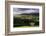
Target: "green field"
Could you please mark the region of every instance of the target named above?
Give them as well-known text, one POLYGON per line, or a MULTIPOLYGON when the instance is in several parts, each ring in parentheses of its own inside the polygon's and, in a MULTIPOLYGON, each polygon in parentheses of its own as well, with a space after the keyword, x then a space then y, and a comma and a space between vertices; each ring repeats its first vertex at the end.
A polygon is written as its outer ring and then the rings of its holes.
POLYGON ((39 26, 39 16, 37 15, 16 15, 18 16, 14 16, 14 24, 13 22, 14 26, 14 27, 21 28, 26 28, 33 27, 37 26, 35 27, 39 26), (33 26, 33 24, 34 24, 34 25, 33 26))

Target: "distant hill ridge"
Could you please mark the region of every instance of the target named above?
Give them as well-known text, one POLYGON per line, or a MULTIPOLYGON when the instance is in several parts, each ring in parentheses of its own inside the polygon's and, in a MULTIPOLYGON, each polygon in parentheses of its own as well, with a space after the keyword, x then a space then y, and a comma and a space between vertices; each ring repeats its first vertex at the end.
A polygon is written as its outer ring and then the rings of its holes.
POLYGON ((39 13, 22 13, 24 14, 20 14, 23 15, 39 15, 39 13))

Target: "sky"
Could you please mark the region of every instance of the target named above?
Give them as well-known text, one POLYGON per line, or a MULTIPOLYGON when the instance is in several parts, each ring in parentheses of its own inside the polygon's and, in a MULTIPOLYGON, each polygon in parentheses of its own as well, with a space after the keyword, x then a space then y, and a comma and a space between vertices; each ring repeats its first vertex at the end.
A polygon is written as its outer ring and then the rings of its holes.
POLYGON ((28 13, 39 13, 39 9, 37 8, 13 8, 13 14, 18 15, 16 14, 28 13))

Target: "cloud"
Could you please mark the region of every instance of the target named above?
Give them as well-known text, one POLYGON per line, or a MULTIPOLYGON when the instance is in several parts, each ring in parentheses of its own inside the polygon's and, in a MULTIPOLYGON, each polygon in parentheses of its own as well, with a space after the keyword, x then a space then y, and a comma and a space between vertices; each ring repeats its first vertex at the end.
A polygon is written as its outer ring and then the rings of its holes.
POLYGON ((33 8, 13 8, 13 14, 15 15, 25 13, 39 13, 39 9, 33 8))

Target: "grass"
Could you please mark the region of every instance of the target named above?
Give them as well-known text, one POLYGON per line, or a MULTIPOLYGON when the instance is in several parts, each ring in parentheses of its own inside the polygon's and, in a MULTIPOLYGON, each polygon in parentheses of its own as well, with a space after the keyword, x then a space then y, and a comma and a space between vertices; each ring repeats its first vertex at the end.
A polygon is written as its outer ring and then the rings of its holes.
POLYGON ((15 27, 18 28, 28 28, 35 27, 39 27, 37 26, 21 26, 19 27, 15 27))

